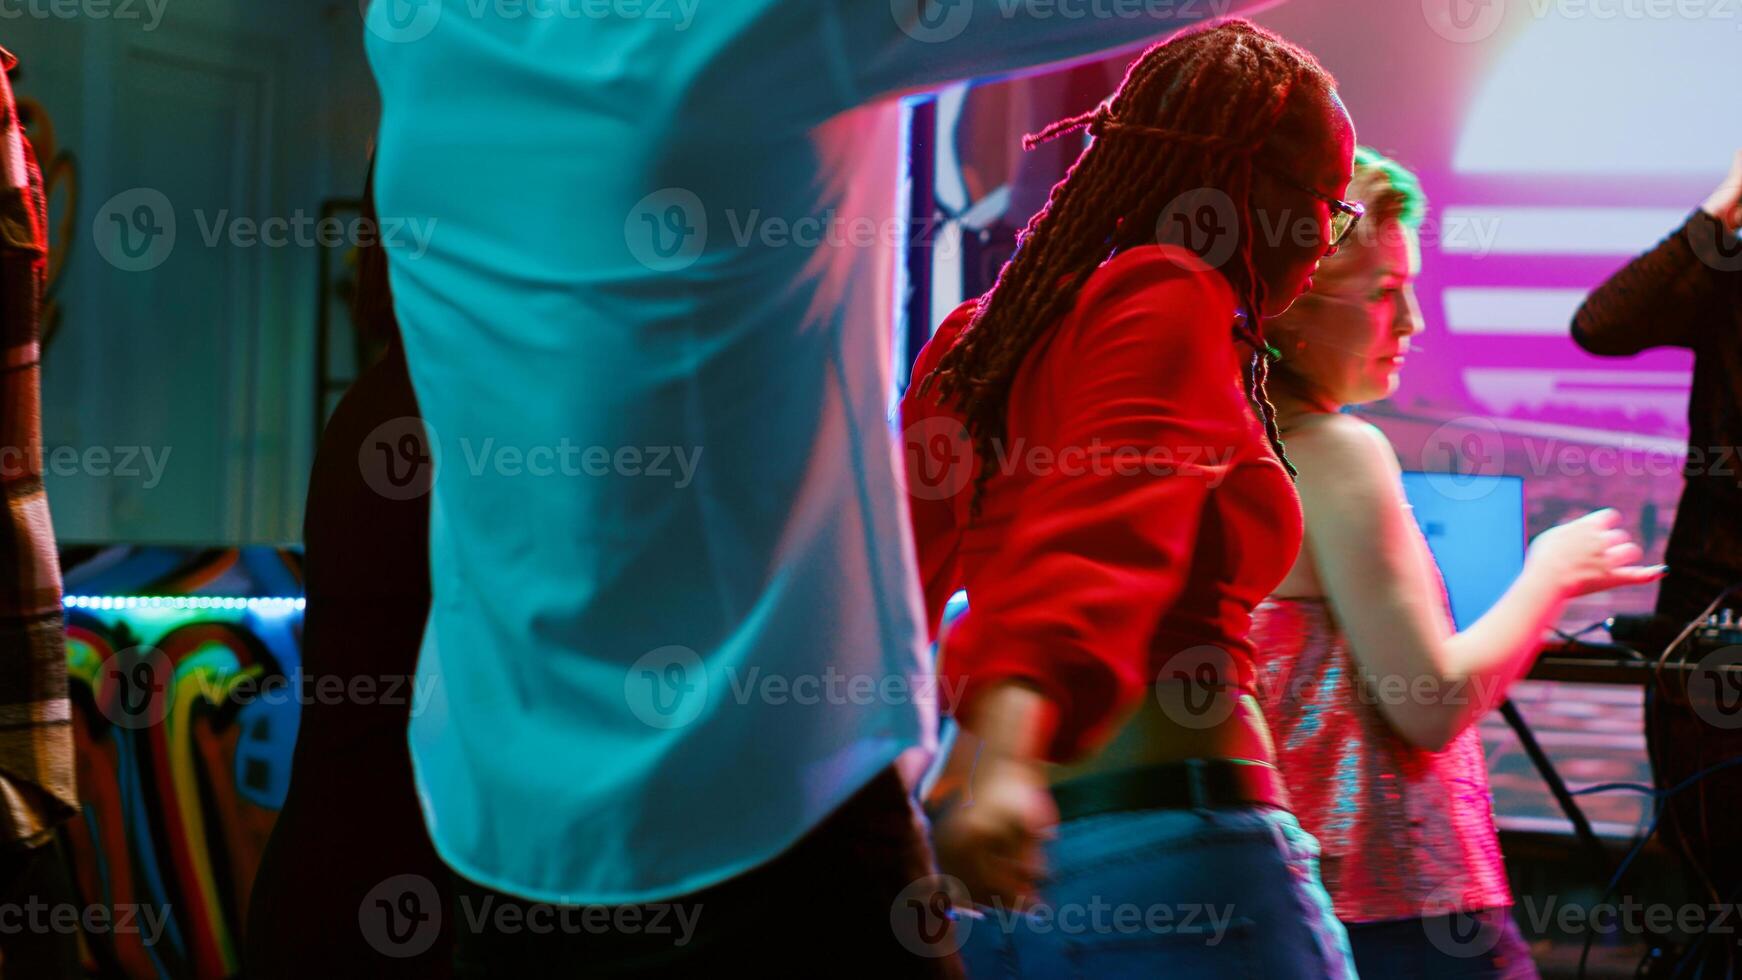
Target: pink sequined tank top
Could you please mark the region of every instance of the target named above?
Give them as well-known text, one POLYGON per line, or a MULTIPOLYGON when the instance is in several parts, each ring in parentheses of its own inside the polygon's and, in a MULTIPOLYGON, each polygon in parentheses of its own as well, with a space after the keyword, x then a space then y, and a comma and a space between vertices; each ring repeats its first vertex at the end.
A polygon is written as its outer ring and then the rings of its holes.
POLYGON ((1339 919, 1350 923, 1430 916, 1511 905, 1495 824, 1483 749, 1476 726, 1469 726, 1441 751, 1431 752, 1411 745, 1391 728, 1372 699, 1363 696, 1345 638, 1323 599, 1269 599, 1254 609, 1251 636, 1258 651, 1259 697, 1277 744, 1278 757, 1299 822, 1322 844, 1321 873, 1339 919))

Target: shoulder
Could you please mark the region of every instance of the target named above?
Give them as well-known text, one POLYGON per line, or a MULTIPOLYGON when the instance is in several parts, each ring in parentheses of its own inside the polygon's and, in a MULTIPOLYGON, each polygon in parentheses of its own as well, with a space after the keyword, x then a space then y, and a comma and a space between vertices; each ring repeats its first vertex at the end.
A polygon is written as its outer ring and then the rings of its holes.
POLYGON ((1073 341, 1098 357, 1129 358, 1138 363, 1183 372, 1199 370, 1206 365, 1227 365, 1236 314, 1235 295, 1225 279, 1190 252, 1173 246, 1148 245, 1127 250, 1103 263, 1085 283, 1071 313, 1073 341))
POLYGON ((1313 413, 1291 424, 1283 432, 1291 445, 1298 444, 1314 452, 1341 456, 1351 460, 1396 459, 1388 438, 1375 426, 1354 415, 1341 412, 1329 413, 1313 413))
POLYGON ((1146 302, 1168 306, 1168 312, 1176 317, 1213 319, 1226 322, 1236 313, 1236 301, 1231 287, 1223 276, 1190 251, 1172 245, 1145 245, 1124 251, 1103 263, 1085 284, 1081 302, 1146 302))
POLYGON ((1314 415, 1284 432, 1286 450, 1300 472, 1299 487, 1305 502, 1320 496, 1362 505, 1397 499, 1401 491, 1401 470, 1391 443, 1377 427, 1354 416, 1340 413, 1314 415))
POLYGON ((926 346, 922 354, 939 349, 933 356, 938 357, 951 346, 972 321, 978 310, 981 302, 980 298, 971 298, 962 302, 946 317, 935 331, 932 339, 926 346))
POLYGON ((946 317, 916 356, 911 373, 910 390, 931 373, 971 322, 979 305, 979 299, 969 299, 961 304, 946 317))

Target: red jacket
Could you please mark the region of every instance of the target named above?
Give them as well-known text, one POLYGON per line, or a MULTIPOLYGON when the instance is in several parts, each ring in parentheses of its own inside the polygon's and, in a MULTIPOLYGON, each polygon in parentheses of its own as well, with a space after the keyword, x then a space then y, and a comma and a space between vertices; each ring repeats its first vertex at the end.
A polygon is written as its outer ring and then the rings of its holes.
POLYGON ((960 587, 968 589, 970 609, 951 631, 938 667, 960 707, 992 681, 1017 678, 1039 687, 1059 708, 1060 728, 1048 756, 1062 762, 1093 750, 1176 656, 1200 657, 1209 646, 1233 671, 1227 682, 1253 688, 1250 612, 1285 576, 1301 547, 1302 521, 1294 486, 1272 451, 1244 385, 1251 350, 1235 339, 1236 303, 1228 282, 1189 253, 1171 246, 1145 246, 1116 255, 1090 277, 1071 312, 1029 352, 1012 386, 1006 436, 976 518, 969 511, 978 464, 959 416, 917 390, 973 316, 973 301, 954 311, 921 353, 902 410, 910 504, 930 627, 935 637, 945 601, 960 587))

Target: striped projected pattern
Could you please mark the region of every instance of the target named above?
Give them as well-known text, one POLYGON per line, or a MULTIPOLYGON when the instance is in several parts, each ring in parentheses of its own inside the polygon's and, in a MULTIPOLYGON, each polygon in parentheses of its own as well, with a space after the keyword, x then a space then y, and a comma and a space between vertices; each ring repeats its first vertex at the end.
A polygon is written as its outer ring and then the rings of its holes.
MULTIPOLYGON (((1444 427, 1477 419, 1493 436, 1473 440, 1485 457, 1451 461, 1455 468, 1487 472, 1482 465, 1525 477, 1530 534, 1599 506, 1616 506, 1651 559, 1660 556, 1680 493, 1691 354, 1659 349, 1631 358, 1599 359, 1581 352, 1570 339, 1570 322, 1592 288, 1677 228, 1723 175, 1742 134, 1732 75, 1737 23, 1693 17, 1629 18, 1570 17, 1551 5, 1515 32, 1499 36, 1460 125, 1449 162, 1418 161, 1435 208, 1436 234, 1424 235, 1425 260, 1420 296, 1429 328, 1389 418, 1377 419, 1403 452, 1429 459, 1448 439, 1444 427)), ((1575 783, 1648 780, 1637 688, 1525 683, 1512 693, 1564 775, 1575 783)), ((1499 819, 1510 828, 1566 828, 1564 819, 1500 717, 1482 722, 1499 819)), ((1656 590, 1643 587, 1574 602, 1560 625, 1577 630, 1612 613, 1649 610, 1656 590)), ((1638 799, 1609 794, 1582 801, 1600 832, 1628 836, 1647 812, 1638 799)))

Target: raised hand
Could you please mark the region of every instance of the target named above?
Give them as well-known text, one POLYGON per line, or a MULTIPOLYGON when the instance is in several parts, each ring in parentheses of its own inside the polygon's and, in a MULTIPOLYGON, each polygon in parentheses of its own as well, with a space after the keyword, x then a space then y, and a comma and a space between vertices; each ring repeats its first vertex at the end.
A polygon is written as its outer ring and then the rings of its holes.
POLYGON ((1703 210, 1724 224, 1727 230, 1734 232, 1742 225, 1742 150, 1738 150, 1734 155, 1730 171, 1722 183, 1715 189, 1702 206, 1703 210))

